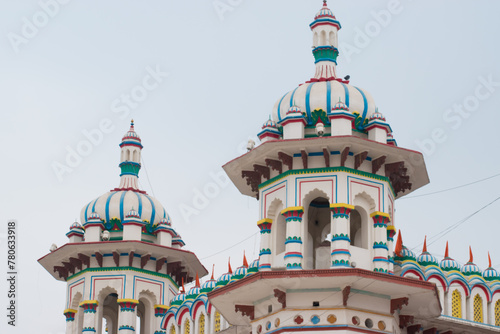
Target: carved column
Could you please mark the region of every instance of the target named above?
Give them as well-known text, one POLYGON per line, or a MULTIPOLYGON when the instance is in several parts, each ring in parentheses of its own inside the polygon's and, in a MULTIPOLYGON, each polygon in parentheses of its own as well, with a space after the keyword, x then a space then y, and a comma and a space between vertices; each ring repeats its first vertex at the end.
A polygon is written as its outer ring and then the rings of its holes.
POLYGON ((163 305, 156 305, 154 306, 155 314, 154 327, 153 327, 155 330, 154 334, 165 334, 168 333, 161 328, 161 323, 163 319, 169 308, 169 306, 163 305))
POLYGON ((285 253, 284 259, 287 270, 297 270, 302 269, 303 254, 302 251, 302 218, 304 211, 303 207, 291 207, 282 211, 281 214, 285 217, 286 223, 286 230, 285 253))
POLYGON ((120 334, 135 334, 137 317, 136 310, 137 305, 139 304, 139 300, 129 299, 118 299, 117 302, 119 306, 118 325, 118 330, 120 334))
POLYGON ((82 332, 89 333, 96 333, 96 317, 97 313, 98 301, 94 300, 90 300, 88 301, 84 301, 80 303, 80 307, 82 308, 84 313, 83 320, 83 325, 82 332))
POLYGON ((72 334, 77 330, 76 327, 75 316, 77 312, 77 310, 72 309, 68 309, 64 311, 64 314, 66 318, 66 334, 72 334))
POLYGON ((259 257, 259 271, 267 271, 271 270, 271 235, 272 219, 264 219, 257 222, 258 227, 259 225, 261 237, 259 257))
POLYGON ((387 228, 387 242, 388 250, 389 270, 389 274, 393 275, 394 273, 394 237, 396 233, 395 227, 392 225, 388 225, 387 228))
POLYGON ((350 267, 350 257, 351 255, 349 250, 350 246, 349 216, 352 210, 354 210, 354 206, 343 203, 330 204, 330 207, 332 212, 331 231, 332 238, 331 241, 331 268, 337 268, 350 267))
POLYGON ((389 259, 388 261, 389 250, 387 242, 387 225, 390 221, 390 217, 387 213, 379 212, 375 212, 371 214, 374 222, 374 233, 373 256, 373 264, 375 272, 379 272, 388 273, 389 271, 389 259))

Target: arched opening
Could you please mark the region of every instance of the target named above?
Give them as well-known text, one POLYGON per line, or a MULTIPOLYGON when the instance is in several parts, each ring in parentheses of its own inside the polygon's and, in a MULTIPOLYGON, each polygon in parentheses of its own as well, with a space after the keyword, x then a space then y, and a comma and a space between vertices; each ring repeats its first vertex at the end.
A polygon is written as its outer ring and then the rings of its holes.
POLYGON ((329 45, 333 45, 331 46, 335 45, 335 32, 331 31, 333 32, 330 32, 329 37, 329 45))
POLYGON ((157 304, 156 298, 152 292, 148 291, 142 291, 139 295, 139 303, 137 307, 137 315, 138 319, 137 323, 141 330, 136 330, 136 333, 143 334, 148 334, 154 332, 154 325, 155 321, 154 314, 154 305, 157 304))
POLYGON ((137 150, 134 149, 132 152, 132 161, 138 161, 136 160, 137 156, 137 150))
POLYGON ((323 46, 327 45, 327 40, 326 31, 322 30, 324 31, 321 31, 321 35, 320 40, 321 45, 319 46, 323 46))
POLYGON ((221 331, 221 314, 217 311, 216 311, 214 319, 214 332, 217 333, 221 331))
POLYGON ((106 329, 108 334, 118 334, 118 317, 119 307, 117 302, 118 296, 116 293, 111 293, 105 297, 102 303, 102 327, 104 330, 100 333, 106 333, 106 329))
POLYGON ((198 334, 205 334, 205 315, 202 313, 201 313, 198 319, 198 334))
POLYGON ((327 237, 331 230, 331 217, 330 204, 328 199, 323 197, 318 197, 312 200, 307 209, 307 223, 309 247, 311 250, 312 259, 304 259, 312 261, 312 269, 326 269, 330 267, 330 241, 327 237))
POLYGON ((452 317, 458 318, 462 318, 462 298, 461 294, 458 290, 454 290, 452 293, 452 317))
POLYGON ((77 311, 77 314, 75 315, 75 319, 77 331, 80 334, 83 328, 83 313, 84 315, 83 309, 79 307, 79 305, 82 301, 83 298, 82 293, 78 292, 73 296, 72 302, 70 308, 77 311))
POLYGON ((350 232, 351 246, 357 247, 365 249, 368 249, 368 229, 365 222, 363 222, 363 219, 358 208, 357 208, 351 212, 350 217, 350 232))
POLYGON ((318 46, 319 39, 318 34, 319 33, 315 32, 313 38, 313 46, 316 47, 318 46))
POLYGON ((474 296, 473 307, 474 311, 473 316, 475 322, 483 323, 484 322, 483 319, 484 319, 483 314, 483 300, 479 294, 477 294, 474 296))
POLYGON ((500 326, 500 300, 497 300, 495 304, 494 310, 495 326, 500 326))

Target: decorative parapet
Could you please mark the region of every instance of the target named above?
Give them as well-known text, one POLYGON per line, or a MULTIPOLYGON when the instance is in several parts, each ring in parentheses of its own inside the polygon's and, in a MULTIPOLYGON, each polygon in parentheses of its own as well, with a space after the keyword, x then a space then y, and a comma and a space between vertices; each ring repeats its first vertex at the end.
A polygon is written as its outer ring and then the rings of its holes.
POLYGON ((263 219, 259 221, 258 220, 257 224, 260 229, 260 233, 263 234, 269 234, 271 233, 272 219, 263 219))
POLYGON ((386 228, 391 219, 390 220, 390 215, 386 213, 380 212, 376 211, 378 212, 374 212, 369 216, 373 218, 374 223, 374 227, 382 227, 386 228))
POLYGON ((72 309, 67 309, 62 313, 64 314, 66 318, 66 322, 70 322, 75 320, 75 314, 79 311, 72 309))
POLYGON ((79 304, 79 307, 82 307, 84 311, 84 313, 96 313, 97 308, 99 303, 98 302, 97 300, 91 300, 87 301, 84 301, 79 304))
POLYGON ((118 299, 117 302, 119 304, 121 313, 122 312, 134 312, 136 307, 139 303, 139 301, 138 300, 130 299, 118 299))
POLYGON ((392 225, 388 225, 387 228, 387 240, 392 242, 394 241, 394 237, 396 234, 396 230, 394 226, 392 225))

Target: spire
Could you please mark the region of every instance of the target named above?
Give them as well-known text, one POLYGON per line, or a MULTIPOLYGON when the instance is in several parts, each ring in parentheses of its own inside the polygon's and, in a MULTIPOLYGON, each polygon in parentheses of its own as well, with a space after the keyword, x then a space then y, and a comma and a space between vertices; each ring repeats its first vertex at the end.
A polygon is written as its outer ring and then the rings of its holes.
POLYGON ((403 249, 403 245, 401 233, 401 230, 399 230, 396 244, 395 251, 394 251, 396 256, 401 256, 401 252, 403 249))
POLYGON ((230 262, 230 258, 229 257, 228 264, 228 273, 232 274, 233 273, 230 262))
POLYGON ((183 276, 181 279, 181 293, 185 293, 184 280, 183 276))
POLYGON ((446 243, 445 256, 445 258, 449 258, 449 251, 448 240, 446 243))
POLYGON ((422 253, 427 253, 427 248, 426 237, 425 235, 423 249, 422 253))
POLYGON ((243 266, 246 268, 248 268, 248 263, 246 257, 245 252, 244 250, 243 262, 243 266))
POLYGON ((198 272, 196 274, 196 280, 195 287, 199 287, 198 288, 200 287, 200 282, 198 272))
POLYGON ((473 263, 473 254, 471 248, 471 246, 469 246, 469 249, 470 257, 468 262, 471 263, 473 263))
POLYGON ((492 263, 491 259, 490 252, 488 252, 488 258, 489 264, 488 268, 492 268, 492 263))
POLYGON ((214 280, 214 272, 215 264, 213 264, 212 272, 211 279, 212 280, 214 280))
POLYGON ((138 183, 138 176, 141 166, 141 152, 143 147, 140 138, 135 131, 134 120, 131 119, 130 128, 125 135, 124 135, 120 144, 121 152, 120 162, 119 166, 121 170, 119 187, 112 191, 127 190, 131 190, 137 192, 146 193, 143 191, 139 190, 138 183))

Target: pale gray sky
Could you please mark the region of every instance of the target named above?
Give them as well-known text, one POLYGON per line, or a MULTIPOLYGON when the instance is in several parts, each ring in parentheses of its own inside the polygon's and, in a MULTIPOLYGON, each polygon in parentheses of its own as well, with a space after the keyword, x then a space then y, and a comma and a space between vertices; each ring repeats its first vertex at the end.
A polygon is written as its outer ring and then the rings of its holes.
MULTIPOLYGON (((233 185, 220 187, 220 193, 195 215, 187 217, 181 208, 193 207, 194 194, 211 182, 211 173, 219 173, 223 164, 239 155, 248 138, 256 136, 278 98, 313 76, 312 39, 309 26, 323 1, 274 0, 166 1, 70 1, 51 9, 53 18, 41 13, 41 4, 52 0, 1 1, 0 6, 0 107, 2 118, 1 145, 3 188, 0 199, 0 222, 13 218, 19 221, 20 280, 19 285, 19 328, 6 328, 5 319, 0 322, 0 332, 58 334, 64 332, 65 284, 54 280, 35 260, 47 253, 52 242, 60 246, 67 241, 66 232, 85 204, 119 184, 119 143, 133 116, 144 145, 143 155, 151 186, 143 168, 141 178, 142 187, 162 202, 190 250, 196 252, 208 269, 215 262, 217 275, 226 271, 227 258, 231 255, 233 268, 239 267, 244 249, 250 261, 257 257, 257 201, 240 195, 233 185), (66 164, 67 148, 75 150, 86 139, 82 131, 92 131, 106 118, 113 129, 91 147, 91 152, 59 180, 53 169, 54 163, 66 164), (138 88, 151 70, 168 73, 157 75, 158 84, 130 109, 120 99, 138 88), (226 4, 225 12, 217 12, 214 5, 226 4), (40 27, 29 27, 35 21, 40 27), (246 239, 235 247, 225 249, 246 239)), ((391 125, 399 146, 420 150, 426 140, 426 161, 431 184, 409 196, 427 194, 498 174, 500 142, 497 136, 500 117, 499 19, 500 3, 494 0, 402 1, 328 1, 343 28, 339 38, 342 53, 337 68, 342 76, 350 74, 352 83, 369 91, 391 125), (432 150, 428 140, 434 134, 439 141, 432 150), (391 8, 390 17, 375 13, 391 8), (466 105, 461 115, 452 106, 466 105)), ((441 194, 398 200, 396 226, 402 229, 406 246, 419 248, 425 235, 433 236, 500 196, 500 176, 485 182, 441 194)), ((450 241, 451 255, 461 263, 468 261, 468 245, 473 247, 476 263, 485 270, 488 250, 500 268, 498 213, 500 200, 428 247, 434 255, 443 255, 446 240, 450 241)), ((5 228, 0 229, 1 250, 5 254, 5 228)), ((5 296, 6 284, 0 279, 0 295, 5 296)), ((0 267, 5 269, 5 256, 0 256, 0 267)))

